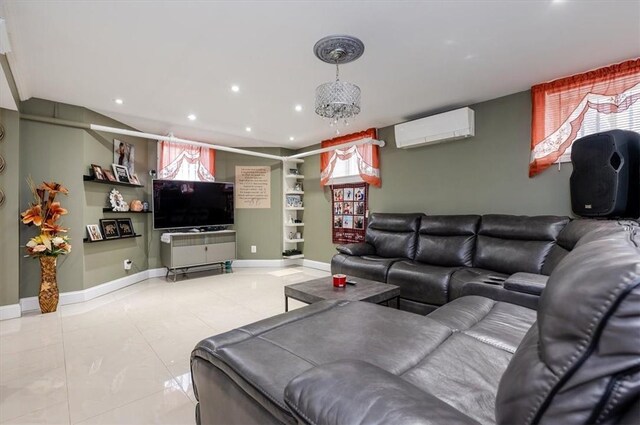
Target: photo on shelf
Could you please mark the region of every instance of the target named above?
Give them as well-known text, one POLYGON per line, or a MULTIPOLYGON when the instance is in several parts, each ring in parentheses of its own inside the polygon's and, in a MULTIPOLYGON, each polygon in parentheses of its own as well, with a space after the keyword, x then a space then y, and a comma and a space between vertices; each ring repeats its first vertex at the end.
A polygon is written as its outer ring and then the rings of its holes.
POLYGON ((287 195, 286 198, 286 203, 287 207, 294 208, 298 208, 302 207, 302 200, 300 195, 287 195))
POLYGON ((135 146, 129 143, 123 142, 117 139, 114 139, 114 155, 113 162, 118 165, 123 166, 127 169, 129 174, 134 174, 135 146))
POLYGON ((140 182, 138 178, 137 174, 131 174, 130 177, 130 183, 138 185, 140 185, 140 182))
POLYGON ((115 239, 120 237, 120 233, 119 233, 117 220, 113 219, 100 219, 100 226, 105 239, 115 239))
POLYGON ((112 164, 112 167, 114 174, 119 182, 126 183, 130 183, 129 174, 127 168, 127 167, 120 165, 116 164, 112 164))
POLYGON ((117 180, 115 176, 112 171, 108 170, 103 170, 103 172, 105 176, 108 181, 117 182, 117 180))
POLYGON ((134 236, 135 234, 132 223, 132 220, 129 218, 125 218, 121 219, 118 219, 117 221, 120 237, 127 237, 134 236))
POLYGON ((87 225, 87 227, 88 237, 90 241, 96 241, 103 240, 103 237, 100 228, 97 224, 89 224, 91 225, 87 225))
POLYGON ((105 174, 101 166, 95 164, 91 164, 91 170, 93 175, 96 180, 106 180, 105 174))

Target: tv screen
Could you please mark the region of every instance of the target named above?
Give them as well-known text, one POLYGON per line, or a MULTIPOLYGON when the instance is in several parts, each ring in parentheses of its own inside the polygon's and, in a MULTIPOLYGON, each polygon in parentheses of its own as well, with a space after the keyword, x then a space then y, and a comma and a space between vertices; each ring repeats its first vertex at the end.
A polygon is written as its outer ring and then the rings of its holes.
POLYGON ((205 182, 174 180, 153 180, 153 213, 154 229, 166 229, 193 228, 213 226, 230 225, 234 223, 234 183, 214 182, 205 182))

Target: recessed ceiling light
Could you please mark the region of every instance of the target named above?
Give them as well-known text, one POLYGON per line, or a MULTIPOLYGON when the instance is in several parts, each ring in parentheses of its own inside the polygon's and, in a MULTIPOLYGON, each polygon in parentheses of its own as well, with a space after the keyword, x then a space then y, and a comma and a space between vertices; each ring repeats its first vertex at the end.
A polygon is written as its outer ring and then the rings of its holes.
POLYGON ((295 111, 299 112, 302 111, 303 107, 302 109, 302 105, 298 104, 299 105, 295 105, 295 111))
POLYGON ((115 103, 119 105, 122 105, 124 103, 123 99, 118 98, 114 100, 115 103))
POLYGON ((296 139, 292 136, 290 136, 289 139, 290 141, 294 141, 296 139))
POLYGON ((192 121, 196 120, 197 116, 196 118, 196 115, 192 114, 189 114, 187 118, 192 121))
POLYGON ((552 3, 555 4, 563 3, 565 1, 563 0, 552 0, 552 3))
POLYGON ((251 132, 252 131, 251 127, 248 127, 248 125, 245 129, 247 132, 251 132))
POLYGON ((232 85, 231 88, 232 91, 235 92, 239 92, 240 89, 238 85, 232 85))

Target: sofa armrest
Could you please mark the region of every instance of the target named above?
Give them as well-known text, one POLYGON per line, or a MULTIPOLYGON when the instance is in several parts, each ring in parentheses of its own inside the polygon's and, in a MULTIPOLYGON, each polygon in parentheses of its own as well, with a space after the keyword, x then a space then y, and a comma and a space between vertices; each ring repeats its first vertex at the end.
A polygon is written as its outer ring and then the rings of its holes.
POLYGON ((354 243, 348 244, 338 245, 336 248, 338 252, 348 255, 355 256, 374 255, 376 254, 376 250, 374 246, 370 244, 366 243, 354 243))
POLYGON ((442 424, 477 424, 479 423, 446 403, 406 381, 388 372, 368 363, 357 360, 345 360, 316 367, 305 372, 290 381, 285 390, 284 398, 287 405, 301 424, 323 424, 332 425, 353 424, 415 424, 419 425, 442 424))
POLYGON ((518 292, 540 296, 547 283, 548 277, 543 275, 519 272, 521 273, 515 273, 505 280, 504 284, 504 288, 508 290, 518 292))

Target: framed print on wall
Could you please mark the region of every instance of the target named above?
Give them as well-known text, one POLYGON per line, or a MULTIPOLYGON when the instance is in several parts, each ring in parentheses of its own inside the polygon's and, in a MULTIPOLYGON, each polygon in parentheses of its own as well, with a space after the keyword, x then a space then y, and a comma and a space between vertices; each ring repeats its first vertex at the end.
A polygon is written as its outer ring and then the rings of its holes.
POLYGON ((87 225, 87 229, 88 235, 90 241, 96 241, 103 240, 103 237, 100 228, 97 224, 89 224, 91 225, 87 225))
POLYGON ((123 219, 119 219, 117 220, 119 235, 120 233, 120 237, 130 237, 135 235, 134 229, 132 224, 132 220, 129 218, 125 218, 123 219))
POLYGON ((103 235, 105 239, 115 239, 120 237, 120 235, 118 227, 117 220, 113 219, 100 219, 100 225, 103 235))
POLYGON ((358 183, 354 184, 332 185, 332 242, 338 244, 364 242, 366 225, 367 221, 368 187, 368 183, 358 183))
POLYGON ((128 171, 126 167, 121 165, 116 164, 112 164, 112 168, 115 176, 118 182, 126 183, 130 183, 130 180, 128 171))

